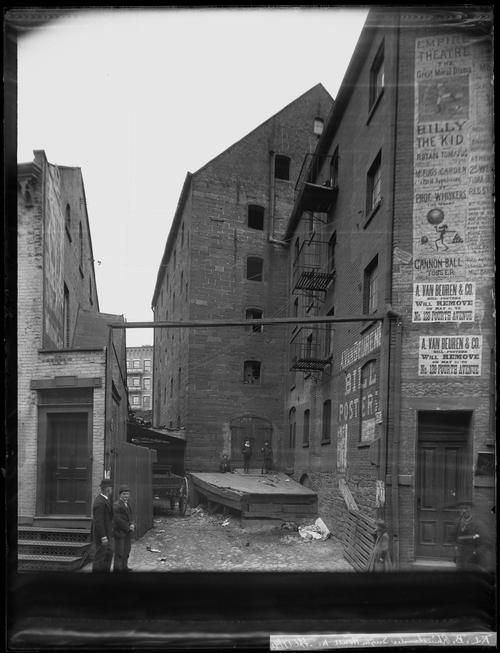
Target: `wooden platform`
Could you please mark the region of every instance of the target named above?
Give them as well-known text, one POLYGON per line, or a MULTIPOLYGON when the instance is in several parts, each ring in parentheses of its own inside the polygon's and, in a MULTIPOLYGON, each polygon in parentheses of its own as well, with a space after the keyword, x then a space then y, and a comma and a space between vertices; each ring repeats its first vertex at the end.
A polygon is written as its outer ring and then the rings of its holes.
POLYGON ((191 502, 194 507, 203 497, 207 501, 210 507, 222 506, 238 512, 242 520, 259 519, 290 521, 299 519, 316 517, 318 508, 317 494, 310 489, 301 485, 283 473, 277 473, 261 474, 260 470, 251 470, 247 475, 237 470, 233 473, 190 473, 191 489, 191 502))

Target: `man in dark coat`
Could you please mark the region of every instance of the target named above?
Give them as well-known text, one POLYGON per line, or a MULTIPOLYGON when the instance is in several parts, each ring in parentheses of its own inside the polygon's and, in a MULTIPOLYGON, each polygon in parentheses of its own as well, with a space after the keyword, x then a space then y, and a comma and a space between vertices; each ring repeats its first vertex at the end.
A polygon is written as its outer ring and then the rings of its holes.
POLYGON ((131 541, 135 526, 133 519, 132 509, 129 502, 130 494, 129 487, 124 485, 119 487, 119 500, 114 504, 113 517, 113 526, 115 553, 114 562, 114 572, 129 572, 128 561, 131 548, 131 541))
POLYGON ((263 455, 263 464, 262 468, 261 473, 267 473, 271 471, 273 462, 273 452, 270 443, 266 440, 263 447, 262 446, 261 452, 263 455))
POLYGON ((113 537, 112 526, 113 508, 111 500, 113 485, 111 479, 102 479, 100 486, 100 492, 94 500, 93 509, 93 522, 92 527, 93 539, 95 546, 95 554, 92 569, 93 572, 109 572, 113 555, 113 537))
POLYGON ((250 440, 246 439, 241 451, 243 456, 244 472, 249 474, 250 462, 252 454, 252 449, 250 440))

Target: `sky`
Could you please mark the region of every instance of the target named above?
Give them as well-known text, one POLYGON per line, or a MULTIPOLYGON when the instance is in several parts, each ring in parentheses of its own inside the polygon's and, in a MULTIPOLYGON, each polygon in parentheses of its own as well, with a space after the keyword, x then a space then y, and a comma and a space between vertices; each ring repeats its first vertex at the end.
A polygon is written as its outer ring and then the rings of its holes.
MULTIPOLYGON (((151 302, 161 259, 186 173, 194 172, 319 82, 335 99, 367 15, 367 7, 351 7, 228 9, 83 9, 68 17, 55 20, 18 38, 18 162, 32 161, 34 150, 44 150, 50 163, 81 168, 86 193, 100 311, 123 315, 128 322, 153 321, 151 302)), ((153 329, 127 329, 127 347, 153 344, 153 329)))

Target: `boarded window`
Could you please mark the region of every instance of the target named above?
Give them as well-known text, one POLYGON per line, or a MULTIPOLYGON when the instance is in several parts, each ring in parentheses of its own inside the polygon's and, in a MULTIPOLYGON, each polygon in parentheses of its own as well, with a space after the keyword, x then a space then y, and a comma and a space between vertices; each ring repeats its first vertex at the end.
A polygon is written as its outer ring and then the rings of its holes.
POLYGON ((363 313, 366 314, 376 313, 378 306, 378 256, 376 256, 366 268, 364 274, 364 280, 363 313))
MULTIPOLYGON (((249 320, 258 319, 262 319, 263 315, 263 311, 259 309, 253 308, 247 308, 245 315, 245 319, 249 320)), ((261 333, 263 330, 263 325, 250 325, 249 329, 254 333, 261 333)))

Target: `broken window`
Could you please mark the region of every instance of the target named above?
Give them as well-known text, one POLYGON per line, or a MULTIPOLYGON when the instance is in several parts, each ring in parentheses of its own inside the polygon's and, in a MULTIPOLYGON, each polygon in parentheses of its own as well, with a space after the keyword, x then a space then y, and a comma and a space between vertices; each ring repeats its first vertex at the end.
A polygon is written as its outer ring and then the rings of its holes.
POLYGON ((253 229, 260 230, 264 230, 264 207, 257 205, 248 205, 248 227, 253 229))
MULTIPOLYGON (((249 320, 258 319, 262 319, 263 315, 263 311, 259 309, 253 308, 247 308, 245 315, 245 319, 249 320)), ((254 324, 249 327, 253 333, 261 333, 263 330, 263 326, 254 324)))
POLYGON ((247 257, 247 273, 246 278, 249 280, 258 281, 262 281, 263 271, 263 259, 259 257, 247 257))
POLYGON ((253 384, 260 383, 261 367, 261 363, 258 361, 250 360, 244 362, 244 383, 253 384))

